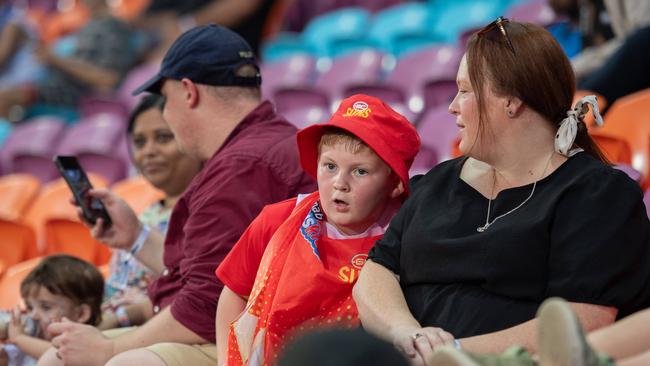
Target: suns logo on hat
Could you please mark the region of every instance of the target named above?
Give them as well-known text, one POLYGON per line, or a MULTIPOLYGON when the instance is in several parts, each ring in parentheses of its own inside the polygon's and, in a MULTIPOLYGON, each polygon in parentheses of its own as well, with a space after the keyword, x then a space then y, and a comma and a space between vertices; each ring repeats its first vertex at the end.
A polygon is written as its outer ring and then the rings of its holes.
POLYGON ((357 101, 353 103, 352 107, 348 107, 345 114, 342 115, 345 117, 358 117, 367 118, 371 112, 371 110, 366 102, 361 101, 357 101))

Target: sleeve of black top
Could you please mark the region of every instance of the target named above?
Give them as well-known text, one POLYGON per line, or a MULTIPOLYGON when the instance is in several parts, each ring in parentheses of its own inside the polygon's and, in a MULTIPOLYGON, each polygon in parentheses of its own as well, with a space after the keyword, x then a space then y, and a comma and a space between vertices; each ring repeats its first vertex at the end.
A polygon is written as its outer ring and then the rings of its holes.
POLYGON ((406 200, 391 222, 383 237, 377 241, 369 253, 369 259, 376 263, 380 264, 396 274, 400 274, 400 261, 402 234, 404 228, 410 216, 409 211, 412 209, 410 203, 413 198, 413 194, 417 188, 417 183, 421 181, 424 176, 419 175, 412 178, 409 182, 410 190, 412 194, 410 198, 406 200))
POLYGON ((551 233, 551 245, 549 259, 549 269, 548 296, 560 296, 572 301, 611 306, 619 308, 619 315, 623 315, 650 305, 649 295, 650 265, 650 226, 642 200, 642 193, 637 184, 621 172, 613 169, 604 169, 588 175, 579 183, 567 191, 558 206, 551 233))

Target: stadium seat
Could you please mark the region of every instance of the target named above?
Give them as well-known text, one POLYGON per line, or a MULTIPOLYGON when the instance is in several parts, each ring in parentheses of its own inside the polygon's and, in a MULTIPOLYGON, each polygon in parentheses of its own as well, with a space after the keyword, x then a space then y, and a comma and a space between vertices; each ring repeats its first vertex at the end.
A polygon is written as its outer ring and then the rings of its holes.
POLYGON ((360 42, 364 38, 369 26, 370 14, 367 10, 359 7, 354 7, 336 10, 319 16, 311 20, 306 26, 302 34, 303 43, 313 48, 315 56, 322 57, 333 57, 339 54, 339 50, 337 50, 337 44, 344 43, 348 45, 355 42, 360 42))
POLYGON ((308 55, 302 54, 297 54, 275 62, 267 62, 261 65, 262 82, 262 94, 264 98, 273 100, 275 91, 284 88, 306 87, 313 84, 315 77, 315 59, 308 55))
POLYGON ((429 32, 430 16, 427 4, 424 3, 412 2, 397 5, 383 10, 377 13, 372 19, 370 28, 367 37, 385 52, 398 56, 406 52, 414 50, 444 40, 436 38, 429 32))
POLYGON ((145 63, 130 70, 124 78, 117 90, 117 98, 121 104, 125 105, 128 111, 132 111, 142 97, 140 96, 133 96, 132 92, 141 85, 155 75, 158 71, 159 67, 159 63, 145 63))
POLYGON ((326 72, 319 76, 315 84, 316 87, 326 92, 330 98, 338 107, 338 101, 348 96, 346 92, 346 88, 352 85, 356 85, 375 82, 380 79, 382 72, 382 62, 384 55, 380 52, 376 50, 364 50, 334 59, 331 68, 326 72))
POLYGON ((421 139, 422 145, 437 153, 437 161, 440 162, 447 160, 453 157, 453 147, 458 136, 459 130, 455 123, 455 116, 449 113, 447 106, 441 106, 429 110, 425 113, 417 126, 421 139))
POLYGON ((20 286, 23 280, 40 262, 44 258, 40 257, 36 257, 11 266, 7 268, 4 276, 0 280, 0 308, 5 310, 12 309, 17 305, 21 305, 22 301, 20 293, 20 286))
POLYGON ((52 161, 52 157, 65 129, 65 125, 63 121, 57 118, 43 117, 39 117, 22 123, 14 128, 12 133, 5 143, 0 154, 4 171, 15 173, 26 173, 34 175, 43 182, 56 178, 58 174, 52 161))
POLYGON ((125 139, 126 124, 123 118, 115 115, 102 113, 93 115, 68 129, 57 150, 57 154, 68 155, 76 155, 82 165, 87 171, 102 175, 111 182, 115 182, 125 178, 127 173, 128 164, 121 156, 115 155, 121 139, 125 139))
POLYGON ((613 167, 624 172, 632 179, 638 183, 640 183, 642 177, 640 172, 633 168, 629 165, 625 164, 615 164, 613 167))
MULTIPOLYGON (((69 202, 72 195, 67 185, 63 179, 59 179, 43 187, 42 191, 28 211, 25 222, 32 226, 37 235, 37 244, 40 253, 47 254, 62 252, 77 256, 95 264, 104 264, 110 257, 110 252, 107 247, 99 243, 91 237, 89 229, 78 219, 75 207, 69 202)), ((95 188, 103 188, 107 186, 106 180, 98 175, 88 174, 90 180, 95 188)))
POLYGON ((29 207, 37 195, 41 185, 39 180, 35 177, 25 174, 14 174, 0 177, 0 218, 0 258, 5 268, 19 262, 36 256, 38 253, 35 234, 32 228, 24 222, 23 218, 29 207))
POLYGON ((643 201, 646 208, 646 211, 649 218, 650 218, 650 190, 646 190, 643 197, 643 201))
POLYGON ((547 0, 530 0, 514 4, 513 4, 506 13, 508 18, 514 21, 534 23, 543 26, 548 26, 556 21, 556 14, 549 5, 547 0))
POLYGON ((81 99, 78 107, 80 115, 80 119, 84 120, 98 114, 108 114, 113 115, 122 120, 125 125, 129 115, 129 107, 115 96, 94 95, 96 96, 88 96, 81 99))
POLYGON ((495 20, 498 16, 503 14, 509 5, 507 2, 495 0, 460 0, 456 1, 434 1, 430 2, 431 23, 431 32, 437 37, 444 40, 448 43, 456 43, 462 32, 469 29, 483 26, 495 20))
POLYGON ((421 146, 420 150, 416 156, 409 172, 410 177, 420 174, 425 174, 432 168, 437 164, 437 156, 440 155, 429 146, 421 146))
POLYGON ((261 50, 262 59, 266 62, 277 62, 296 55, 301 55, 316 56, 315 51, 305 43, 299 33, 287 32, 280 32, 271 39, 268 40, 262 45, 261 50))
POLYGON ((22 219, 28 208, 38 193, 41 183, 36 177, 28 174, 12 174, 0 177, 0 197, 3 197, 0 201, 0 218, 5 220, 18 222, 22 219))
POLYGON ((328 109, 322 107, 314 106, 315 107, 297 108, 288 111, 282 114, 286 119, 299 129, 306 127, 313 124, 326 122, 330 115, 330 114, 328 109))
MULTIPOLYGON (((650 89, 645 89, 617 100, 609 109, 605 117, 605 125, 599 128, 592 128, 590 132, 592 136, 618 139, 627 142, 630 148, 631 152, 631 166, 643 175, 642 186, 646 188, 650 181, 648 179, 650 171, 648 162, 650 155, 650 112, 648 108, 650 104, 650 89)), ((630 163, 630 162, 613 160, 615 162, 630 163)))
POLYGON ((156 202, 164 198, 164 193, 151 185, 145 178, 140 175, 115 183, 111 188, 112 191, 127 202, 130 207, 138 214, 142 213, 147 208, 156 202))
POLYGON ((399 59, 395 68, 383 82, 359 84, 347 93, 354 91, 374 95, 383 99, 390 104, 406 104, 413 113, 419 113, 425 109, 447 102, 455 93, 457 89, 455 81, 456 75, 462 54, 461 50, 452 46, 435 46, 406 54, 399 59))

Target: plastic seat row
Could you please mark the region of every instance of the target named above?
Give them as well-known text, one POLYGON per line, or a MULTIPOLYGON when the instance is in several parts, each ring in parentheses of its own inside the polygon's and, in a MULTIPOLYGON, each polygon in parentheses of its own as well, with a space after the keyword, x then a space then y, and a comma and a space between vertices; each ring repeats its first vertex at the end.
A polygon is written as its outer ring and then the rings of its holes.
POLYGON ((436 0, 427 2, 407 2, 384 9, 373 15, 366 9, 359 7, 344 8, 327 13, 312 19, 306 26, 302 33, 281 33, 263 46, 262 55, 264 60, 273 61, 295 54, 309 54, 315 57, 335 57, 370 47, 383 52, 399 56, 416 49, 438 43, 456 44, 464 32, 486 24, 498 16, 509 14, 511 18, 548 24, 554 20, 554 14, 544 1, 536 0, 527 2, 507 0, 471 0, 447 1, 436 0))
POLYGON ((90 172, 100 174, 111 182, 115 182, 126 177, 130 167, 130 162, 125 134, 125 124, 124 119, 112 114, 100 113, 89 117, 77 124, 68 127, 62 120, 51 117, 39 117, 22 123, 14 128, 0 150, 0 162, 3 174, 14 173, 30 173, 45 183, 60 176, 51 160, 55 154, 67 155, 77 155, 82 163, 87 166, 90 172))
MULTIPOLYGON (((5 268, 16 263, 36 256, 62 252, 72 254, 99 265, 107 262, 110 256, 110 252, 107 247, 95 241, 91 236, 87 227, 78 220, 75 207, 70 203, 71 193, 62 178, 42 186, 38 178, 25 174, 14 174, 0 178, 0 194, 3 198, 0 202, 0 236, 3 240, 0 244, 0 260, 5 268)), ((116 183, 111 189, 127 201, 137 214, 162 197, 162 193, 154 188, 140 176, 116 183)), ((88 174, 94 187, 99 188, 107 187, 107 181, 99 176, 88 174)))
POLYGON ((412 53, 399 59, 395 66, 388 65, 395 60, 389 55, 383 54, 375 50, 367 50, 351 54, 334 59, 327 71, 319 74, 316 60, 307 55, 295 55, 280 62, 262 64, 263 86, 263 96, 274 101, 279 111, 285 113, 295 110, 307 111, 316 107, 326 110, 335 107, 341 99, 356 93, 364 93, 379 97, 412 119, 425 109, 448 103, 456 92, 455 78, 462 53, 461 49, 445 45, 426 48, 412 53))

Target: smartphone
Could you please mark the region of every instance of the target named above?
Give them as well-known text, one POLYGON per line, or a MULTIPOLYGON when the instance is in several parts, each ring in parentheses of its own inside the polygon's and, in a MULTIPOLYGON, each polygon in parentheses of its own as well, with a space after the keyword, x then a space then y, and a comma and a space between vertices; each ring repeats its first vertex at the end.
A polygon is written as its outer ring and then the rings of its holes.
POLYGON ((94 225, 99 218, 103 219, 105 227, 109 227, 112 221, 108 213, 103 204, 99 199, 91 197, 87 192, 93 188, 86 174, 75 156, 66 156, 56 155, 53 160, 61 175, 67 183, 72 192, 78 206, 82 209, 84 220, 89 223, 94 225))

